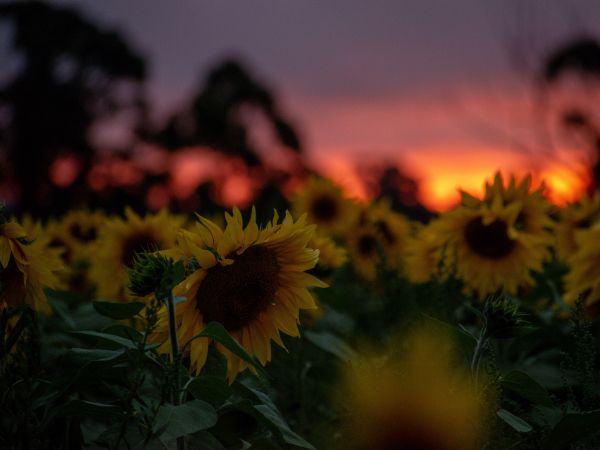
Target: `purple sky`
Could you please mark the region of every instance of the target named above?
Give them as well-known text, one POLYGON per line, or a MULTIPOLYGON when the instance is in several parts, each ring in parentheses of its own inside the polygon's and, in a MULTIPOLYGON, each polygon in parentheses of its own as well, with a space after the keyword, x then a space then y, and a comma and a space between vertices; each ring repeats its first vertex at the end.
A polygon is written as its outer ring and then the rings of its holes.
POLYGON ((367 97, 412 96, 424 92, 436 92, 452 86, 503 80, 514 74, 510 67, 508 55, 517 37, 528 57, 541 54, 564 37, 585 30, 598 32, 600 20, 600 2, 589 0, 572 1, 566 0, 422 0, 414 1, 380 0, 373 2, 358 0, 253 0, 249 1, 141 0, 65 0, 61 2, 76 5, 88 15, 101 21, 107 26, 122 29, 151 62, 151 83, 162 105, 168 105, 182 98, 196 82, 197 76, 225 55, 240 55, 263 76, 282 91, 302 95, 324 97, 367 97))
MULTIPOLYGON (((369 2, 362 0, 174 0, 63 0, 59 2, 74 5, 106 27, 121 30, 150 62, 149 88, 154 103, 163 115, 184 102, 209 68, 226 56, 239 56, 256 74, 274 88, 302 132, 310 154, 328 154, 369 155, 405 157, 409 164, 416 153, 438 152, 444 147, 472 149, 479 156, 489 145, 508 151, 532 145, 531 106, 531 78, 542 56, 569 37, 586 33, 600 36, 600 0, 380 0, 369 2)), ((428 163, 416 158, 416 165, 435 164, 435 158, 428 163)))

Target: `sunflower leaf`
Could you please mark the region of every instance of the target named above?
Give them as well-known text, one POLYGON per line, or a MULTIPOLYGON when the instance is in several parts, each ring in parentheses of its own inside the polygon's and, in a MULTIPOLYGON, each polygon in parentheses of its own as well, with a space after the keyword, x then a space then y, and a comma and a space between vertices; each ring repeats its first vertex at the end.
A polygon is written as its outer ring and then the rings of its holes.
POLYGON ((122 320, 132 318, 142 310, 146 304, 139 302, 124 303, 96 300, 92 302, 95 310, 102 315, 117 320, 122 320))
POLYGON ((117 360, 121 358, 126 354, 126 350, 118 350, 96 349, 77 348, 73 348, 69 351, 77 356, 81 357, 86 360, 93 362, 111 362, 117 360))
POLYGON ((102 417, 113 416, 118 416, 122 415, 122 410, 119 406, 108 404, 77 399, 73 399, 61 406, 59 408, 57 415, 62 416, 98 416, 102 417))
POLYGON ((129 339, 119 336, 112 334, 95 331, 91 330, 86 331, 72 331, 71 334, 90 337, 94 337, 104 341, 108 341, 126 348, 131 349, 137 349, 139 344, 129 339))
POLYGON ((566 414, 558 423, 550 433, 543 448, 550 450, 560 450, 568 447, 569 444, 597 432, 600 427, 600 409, 586 412, 566 414))
POLYGON ((265 393, 252 386, 252 380, 241 380, 235 383, 235 387, 242 397, 250 401, 252 405, 243 408, 275 433, 286 443, 302 449, 315 450, 313 446, 290 428, 279 410, 269 396, 265 393))
POLYGON ((317 332, 308 330, 304 332, 304 336, 313 344, 322 350, 332 354, 342 360, 348 362, 356 358, 356 352, 345 342, 342 339, 331 333, 324 331, 317 332))
POLYGON ((188 345, 192 340, 203 337, 208 337, 218 342, 241 359, 250 364, 263 376, 267 377, 266 372, 258 360, 247 352, 245 348, 234 338, 229 333, 224 326, 217 322, 209 322, 201 332, 188 341, 185 345, 188 345))
POLYGON ((163 405, 158 411, 154 427, 154 432, 161 435, 161 439, 165 441, 171 440, 203 430, 207 429, 213 426, 217 423, 217 414, 214 408, 208 403, 201 400, 193 400, 180 405, 163 405))
POLYGON ((192 379, 187 385, 186 388, 195 398, 207 401, 215 406, 220 406, 231 396, 233 392, 230 386, 223 378, 209 375, 203 375, 192 379))
POLYGON ((524 420, 517 416, 504 409, 497 410, 497 416, 514 429, 519 432, 523 433, 527 433, 533 430, 532 426, 524 420))
POLYGON ((547 391, 536 381, 524 372, 514 370, 503 376, 500 382, 503 388, 507 389, 517 394, 532 403, 548 407, 553 407, 553 403, 547 391))

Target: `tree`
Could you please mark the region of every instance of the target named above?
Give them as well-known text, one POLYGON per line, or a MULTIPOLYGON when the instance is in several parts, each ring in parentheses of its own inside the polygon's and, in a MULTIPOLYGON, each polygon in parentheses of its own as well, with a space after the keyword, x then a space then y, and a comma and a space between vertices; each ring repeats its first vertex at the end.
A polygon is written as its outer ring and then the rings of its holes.
POLYGON ((22 56, 22 69, 0 89, 0 111, 4 111, 4 121, 0 120, 0 149, 6 156, 14 174, 13 182, 19 194, 19 210, 27 210, 40 214, 58 213, 60 209, 84 202, 87 189, 87 174, 92 165, 96 149, 90 139, 90 133, 94 124, 128 108, 133 109, 141 122, 144 108, 142 84, 146 73, 144 60, 115 32, 102 30, 73 10, 39 2, 16 2, 0 6, 0 19, 12 25, 14 49, 22 56), (68 188, 60 188, 51 181, 49 168, 61 156, 75 157, 79 169, 74 181, 68 188), (124 96, 122 89, 129 82, 130 96, 124 96))

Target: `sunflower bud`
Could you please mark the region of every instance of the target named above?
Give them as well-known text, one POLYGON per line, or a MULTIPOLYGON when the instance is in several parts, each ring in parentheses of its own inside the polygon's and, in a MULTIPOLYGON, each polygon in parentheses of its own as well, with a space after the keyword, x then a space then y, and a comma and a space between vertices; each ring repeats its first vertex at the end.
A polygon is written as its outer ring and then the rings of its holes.
POLYGON ((488 337, 499 339, 514 337, 518 335, 524 330, 529 328, 529 324, 524 318, 524 314, 520 313, 517 306, 506 297, 502 296, 489 299, 485 304, 482 312, 486 327, 486 333, 488 337))
POLYGON ((134 261, 134 268, 129 271, 129 290, 133 295, 143 297, 153 293, 159 299, 163 299, 168 296, 170 291, 184 278, 184 268, 182 260, 175 263, 172 259, 159 254, 145 253, 136 253, 134 261))

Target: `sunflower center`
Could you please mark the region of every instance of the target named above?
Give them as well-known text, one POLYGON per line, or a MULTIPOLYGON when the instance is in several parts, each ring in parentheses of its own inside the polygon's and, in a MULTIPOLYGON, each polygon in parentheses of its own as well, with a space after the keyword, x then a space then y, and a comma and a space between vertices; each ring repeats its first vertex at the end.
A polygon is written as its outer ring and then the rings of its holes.
POLYGON ((446 450, 459 449, 453 443, 447 442, 433 430, 415 424, 411 427, 397 424, 390 424, 384 429, 379 431, 378 435, 374 437, 373 441, 369 443, 369 449, 380 450, 446 450))
POLYGON ((378 229, 382 235, 384 239, 388 244, 393 245, 396 243, 396 237, 386 222, 382 220, 376 222, 376 225, 378 229))
POLYGON ((134 234, 126 238, 125 239, 122 246, 121 263, 127 267, 132 268, 135 263, 135 254, 150 251, 155 251, 161 248, 160 243, 151 232, 140 232, 140 233, 134 234))
POLYGON ((360 254, 365 257, 371 256, 376 252, 377 246, 377 241, 374 236, 369 234, 365 234, 360 236, 358 240, 358 250, 360 254))
POLYGON ((5 268, 0 267, 0 302, 6 302, 8 307, 15 307, 20 305, 24 300, 24 296, 26 295, 23 274, 18 268, 12 257, 5 268))
POLYGON ((225 266, 218 265, 210 269, 203 280, 197 292, 197 307, 202 314, 206 322, 215 321, 219 322, 229 331, 236 331, 250 323, 273 302, 279 285, 279 275, 280 269, 275 252, 268 248, 259 245, 248 248, 242 255, 228 256, 235 260, 231 265, 225 266))
POLYGON ((80 241, 85 242, 90 242, 96 239, 97 232, 94 226, 90 227, 84 230, 79 224, 75 223, 70 228, 70 234, 74 237, 80 241))
POLYGON ((467 223, 464 234, 467 243, 471 250, 480 256, 490 259, 499 259, 508 255, 514 250, 515 242, 508 235, 507 223, 502 220, 498 219, 487 225, 483 223, 482 219, 478 217, 467 223))
POLYGON ((61 254, 61 258, 65 261, 70 261, 71 259, 71 252, 70 248, 65 241, 58 237, 54 237, 49 241, 48 246, 52 248, 60 248, 64 249, 63 253, 61 254))
POLYGON ((339 207, 338 203, 335 198, 327 195, 321 195, 315 199, 312 203, 311 208, 311 212, 314 217, 319 221, 324 222, 328 222, 333 220, 338 217, 339 211, 339 207))

